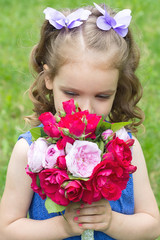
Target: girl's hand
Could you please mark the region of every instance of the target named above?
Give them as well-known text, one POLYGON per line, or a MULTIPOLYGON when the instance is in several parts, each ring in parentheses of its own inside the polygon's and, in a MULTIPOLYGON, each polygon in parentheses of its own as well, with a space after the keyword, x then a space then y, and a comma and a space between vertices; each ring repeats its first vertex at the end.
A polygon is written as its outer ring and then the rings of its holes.
POLYGON ((77 224, 78 222, 76 221, 77 217, 77 213, 79 213, 79 209, 81 209, 82 202, 77 202, 79 203, 70 203, 66 208, 64 216, 64 226, 65 230, 69 237, 73 236, 80 235, 82 234, 84 230, 81 226, 82 225, 77 224))
POLYGON ((88 229, 92 229, 98 231, 106 231, 109 227, 111 222, 112 216, 112 211, 109 202, 105 199, 100 200, 100 201, 92 203, 91 205, 82 203, 76 204, 72 206, 71 207, 72 203, 66 210, 67 210, 65 214, 66 218, 68 216, 70 220, 69 221, 73 230, 80 234, 82 234, 84 230, 88 229))
POLYGON ((109 202, 105 199, 101 199, 100 201, 92 203, 91 205, 87 204, 85 204, 81 205, 81 208, 77 211, 77 215, 75 219, 75 220, 79 225, 79 226, 85 230, 88 229, 92 229, 98 231, 106 231, 109 227, 111 222, 112 216, 112 211, 109 202))

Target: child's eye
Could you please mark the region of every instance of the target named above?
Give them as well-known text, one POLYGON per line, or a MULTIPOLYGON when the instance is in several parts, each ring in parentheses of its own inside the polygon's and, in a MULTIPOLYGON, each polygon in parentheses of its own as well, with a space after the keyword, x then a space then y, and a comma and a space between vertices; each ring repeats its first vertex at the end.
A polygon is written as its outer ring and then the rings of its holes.
POLYGON ((104 95, 106 94, 102 95, 104 94, 100 95, 97 95, 96 97, 103 100, 104 99, 108 99, 112 96, 108 95, 104 95))
POLYGON ((78 94, 74 92, 70 91, 64 91, 64 94, 70 96, 77 96, 78 94))

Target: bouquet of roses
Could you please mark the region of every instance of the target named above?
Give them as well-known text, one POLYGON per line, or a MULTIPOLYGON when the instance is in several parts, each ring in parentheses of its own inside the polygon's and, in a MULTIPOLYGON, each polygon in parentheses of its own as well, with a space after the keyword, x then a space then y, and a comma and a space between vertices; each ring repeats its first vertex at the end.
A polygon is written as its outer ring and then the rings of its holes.
POLYGON ((119 200, 123 189, 125 189, 131 173, 136 172, 136 167, 131 164, 132 157, 131 150, 134 140, 130 138, 124 126, 129 124, 129 122, 113 123, 108 122, 102 117, 95 114, 91 114, 87 111, 82 111, 72 98, 71 100, 63 102, 63 111, 58 112, 55 116, 51 112, 46 112, 40 115, 39 119, 44 126, 31 129, 33 141, 28 152, 28 164, 26 170, 27 174, 32 178, 32 182, 31 186, 34 192, 38 193, 42 199, 46 199, 45 206, 48 212, 62 212, 70 202, 77 202, 82 201, 89 204, 93 202, 98 201, 102 198, 109 200, 119 200))

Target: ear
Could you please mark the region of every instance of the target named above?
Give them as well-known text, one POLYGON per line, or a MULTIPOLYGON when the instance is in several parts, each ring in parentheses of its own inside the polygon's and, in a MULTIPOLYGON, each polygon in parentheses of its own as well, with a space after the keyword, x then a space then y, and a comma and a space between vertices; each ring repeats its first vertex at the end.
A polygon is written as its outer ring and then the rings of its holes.
MULTIPOLYGON (((45 85, 48 90, 52 90, 53 88, 53 82, 47 75, 45 78, 45 85)), ((43 67, 44 71, 47 71, 49 68, 47 64, 44 64, 43 67)))

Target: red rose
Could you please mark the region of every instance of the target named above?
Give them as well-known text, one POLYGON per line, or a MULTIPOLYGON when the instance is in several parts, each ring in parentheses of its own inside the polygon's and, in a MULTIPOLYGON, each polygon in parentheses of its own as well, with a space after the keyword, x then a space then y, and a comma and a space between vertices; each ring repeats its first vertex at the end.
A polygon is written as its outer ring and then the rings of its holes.
POLYGON ((117 160, 120 166, 124 167, 128 167, 130 165, 132 158, 132 154, 128 144, 123 141, 123 140, 118 138, 117 136, 116 138, 112 140, 108 143, 106 147, 107 147, 108 152, 112 152, 114 156, 117 160))
POLYGON ((110 181, 106 183, 103 187, 101 191, 102 194, 104 198, 110 201, 114 201, 118 200, 121 196, 122 190, 121 192, 121 188, 118 185, 113 183, 113 182, 110 181))
POLYGON ((56 119, 52 113, 50 112, 44 112, 46 113, 42 113, 39 117, 40 122, 41 121, 44 126, 43 128, 45 133, 49 136, 55 138, 59 138, 60 136, 60 132, 58 128, 58 124, 56 123, 56 119))
POLYGON ((66 101, 61 104, 63 104, 63 108, 66 113, 67 114, 71 114, 76 112, 76 108, 74 102, 74 100, 72 99, 68 100, 70 101, 66 101))
POLYGON ((84 188, 82 199, 82 201, 88 204, 92 204, 90 203, 98 201, 102 198, 102 195, 100 191, 100 190, 95 189, 93 186, 92 181, 88 180, 89 181, 81 181, 82 184, 84 188))
POLYGON ((36 184, 40 181, 39 180, 38 173, 34 173, 29 171, 29 165, 27 165, 26 170, 25 168, 27 174, 31 177, 32 180, 31 187, 32 188, 34 192, 38 193, 43 200, 46 198, 46 193, 45 195, 42 191, 42 188, 36 184))
POLYGON ((102 117, 103 116, 98 116, 95 114, 88 114, 86 115, 87 125, 85 130, 85 134, 90 134, 86 137, 92 138, 92 139, 96 138, 95 132, 98 124, 102 117))
POLYGON ((116 184, 121 188, 121 190, 125 189, 128 181, 129 179, 129 175, 130 171, 128 171, 128 167, 123 168, 123 167, 119 165, 119 163, 116 158, 115 159, 113 153, 109 152, 105 154, 104 153, 103 158, 106 162, 107 160, 107 166, 105 166, 109 169, 112 169, 112 174, 111 174, 109 179, 116 184))
POLYGON ((83 120, 83 115, 85 115, 85 112, 77 112, 73 114, 74 115, 69 114, 64 117, 62 117, 59 123, 59 126, 63 128, 67 128, 69 131, 69 133, 78 137, 80 137, 83 133, 85 128, 85 124, 83 120))
POLYGON ((99 122, 101 118, 101 116, 97 116, 96 114, 89 114, 89 113, 86 109, 86 111, 77 112, 73 114, 68 114, 64 117, 62 117, 60 123, 59 121, 59 125, 60 127, 69 129, 70 134, 80 137, 84 132, 85 129, 85 134, 88 134, 87 137, 94 138, 96 137, 95 134, 96 129, 99 122))
POLYGON ((68 176, 65 170, 62 170, 54 168, 52 169, 46 169, 40 172, 39 175, 40 180, 40 184, 44 192, 51 200, 60 205, 66 206, 69 204, 69 200, 65 198, 65 190, 61 186, 64 182, 69 180, 68 176))
POLYGON ((65 188, 66 192, 66 195, 69 200, 75 202, 79 202, 81 200, 83 193, 83 189, 84 191, 82 184, 81 185, 80 181, 76 180, 72 181, 70 181, 65 188))
POLYGON ((90 179, 92 182, 92 184, 93 186, 96 191, 100 191, 102 188, 110 178, 112 173, 113 174, 114 173, 113 170, 115 167, 116 163, 106 160, 101 161, 96 167, 95 167, 91 176, 90 179))
POLYGON ((72 138, 63 134, 64 133, 61 133, 62 137, 63 138, 60 138, 57 142, 57 148, 60 150, 65 148, 67 142, 73 144, 75 140, 72 138))
POLYGON ((129 179, 129 173, 127 172, 118 165, 116 161, 110 160, 106 159, 108 160, 104 160, 95 167, 91 176, 90 179, 93 188, 93 192, 97 193, 100 192, 102 196, 108 200, 116 200, 120 197, 122 189, 126 188, 127 183, 129 179))
POLYGON ((51 112, 46 112, 42 113, 39 117, 40 122, 41 121, 44 126, 49 124, 53 124, 52 125, 56 123, 56 120, 54 116, 51 112))
POLYGON ((59 156, 57 159, 57 166, 61 169, 66 169, 67 168, 66 163, 66 161, 65 156, 59 156))

